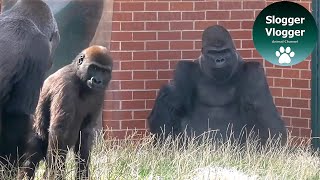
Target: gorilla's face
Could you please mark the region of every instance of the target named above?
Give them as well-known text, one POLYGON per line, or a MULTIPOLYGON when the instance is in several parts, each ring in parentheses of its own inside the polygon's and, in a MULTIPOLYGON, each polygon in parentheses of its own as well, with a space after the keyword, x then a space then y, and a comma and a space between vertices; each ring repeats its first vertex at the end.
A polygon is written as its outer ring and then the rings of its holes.
POLYGON ((111 57, 106 54, 104 54, 101 52, 93 52, 92 54, 92 48, 78 55, 77 60, 77 74, 81 80, 82 81, 84 82, 86 86, 93 90, 105 90, 107 87, 111 79, 112 67, 112 61, 111 57))
POLYGON ((207 48, 203 48, 203 51, 201 59, 201 66, 202 70, 204 73, 212 78, 217 81, 225 81, 229 79, 233 74, 234 73, 234 69, 237 65, 238 61, 238 57, 237 52, 233 49, 228 49, 230 48, 224 49, 209 48, 211 47, 207 48))
POLYGON ((238 66, 239 58, 231 37, 228 31, 224 27, 216 25, 217 26, 212 26, 206 29, 203 34, 202 39, 202 55, 200 60, 201 70, 209 77, 213 79, 218 82, 224 82, 231 78, 238 66))

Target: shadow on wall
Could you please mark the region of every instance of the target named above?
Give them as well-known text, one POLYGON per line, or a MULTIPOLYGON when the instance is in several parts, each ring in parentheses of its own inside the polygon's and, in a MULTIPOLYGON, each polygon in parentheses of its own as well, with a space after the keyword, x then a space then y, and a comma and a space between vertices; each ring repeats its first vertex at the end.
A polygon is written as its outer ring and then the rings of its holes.
MULTIPOLYGON (((109 48, 111 31, 111 25, 113 5, 113 0, 92 0, 88 1, 72 0, 66 0, 62 1, 58 0, 44 0, 52 10, 57 21, 60 33, 61 39, 60 43, 55 53, 53 66, 48 74, 51 74, 65 65, 70 63, 77 54, 87 47, 94 44, 104 46, 109 48)), ((17 0, 2 0, 2 11, 8 10, 15 4, 17 0)))

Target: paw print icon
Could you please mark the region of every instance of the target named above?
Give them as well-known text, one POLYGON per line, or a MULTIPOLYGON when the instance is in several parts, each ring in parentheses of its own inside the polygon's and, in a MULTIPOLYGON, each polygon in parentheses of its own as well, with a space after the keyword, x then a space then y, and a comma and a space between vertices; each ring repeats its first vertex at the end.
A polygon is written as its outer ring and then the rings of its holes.
POLYGON ((291 58, 295 56, 295 54, 291 49, 290 47, 286 47, 286 49, 282 46, 278 49, 280 50, 275 52, 276 57, 280 58, 278 60, 278 62, 281 64, 287 64, 291 63, 291 58))

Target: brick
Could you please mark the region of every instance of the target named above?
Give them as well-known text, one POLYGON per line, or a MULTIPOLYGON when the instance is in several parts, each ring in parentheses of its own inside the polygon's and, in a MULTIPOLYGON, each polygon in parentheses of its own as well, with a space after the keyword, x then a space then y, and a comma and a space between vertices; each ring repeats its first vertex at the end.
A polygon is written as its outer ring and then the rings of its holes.
POLYGON ((130 12, 113 12, 112 20, 115 21, 132 21, 132 13, 130 12))
POLYGON ((300 109, 294 108, 283 108, 283 115, 286 116, 296 117, 300 117, 300 109))
POLYGON ((293 136, 299 136, 300 135, 300 131, 299 128, 289 127, 288 130, 291 134, 293 136))
POLYGON ((157 59, 157 52, 155 51, 142 51, 140 52, 133 52, 133 60, 153 60, 157 59))
POLYGON ((235 39, 247 39, 251 40, 252 38, 252 32, 250 31, 246 31, 242 30, 240 31, 231 31, 230 33, 234 40, 235 39))
POLYGON ((182 12, 182 20, 204 20, 205 18, 205 12, 182 12))
POLYGON ((280 87, 291 87, 291 79, 285 79, 279 78, 275 78, 275 86, 280 87))
POLYGON ((146 81, 145 84, 146 89, 157 89, 157 90, 159 89, 164 85, 168 83, 168 81, 166 80, 149 80, 151 81, 146 81))
POLYGON ((290 78, 299 78, 300 76, 299 70, 287 69, 283 69, 283 77, 290 78))
POLYGON ((278 97, 282 97, 282 88, 272 87, 270 87, 270 89, 272 96, 273 96, 276 97, 274 96, 278 97))
POLYGON ((120 108, 120 101, 112 101, 106 100, 108 101, 104 101, 103 109, 106 110, 119 110, 120 108))
POLYGON ((208 27, 213 25, 217 25, 219 23, 216 21, 196 21, 195 24, 195 30, 200 30, 202 31, 208 27))
POLYGON ((310 107, 309 104, 309 100, 294 99, 292 99, 292 107, 303 108, 309 108, 310 107))
POLYGON ((163 70, 159 70, 158 75, 158 79, 172 79, 173 72, 170 70, 165 70, 167 71, 163 70))
POLYGON ((145 8, 146 6, 146 11, 168 11, 169 9, 169 3, 167 2, 146 2, 145 8))
POLYGON ((201 50, 202 46, 202 41, 195 41, 194 45, 194 49, 197 50, 201 50))
POLYGON ((118 81, 113 80, 109 83, 109 87, 108 85, 109 89, 117 90, 115 89, 120 89, 120 82, 118 81))
POLYGON ((193 2, 195 3, 195 7, 193 8, 197 11, 202 10, 212 10, 217 9, 217 2, 193 2))
POLYGON ((148 21, 157 20, 157 13, 155 12, 134 12, 133 15, 133 20, 136 21, 148 21))
POLYGON ((267 77, 267 82, 269 86, 274 86, 274 78, 267 77))
POLYGON ((170 2, 170 11, 192 11, 193 9, 193 2, 170 2))
POLYGON ((144 70, 145 68, 145 62, 143 61, 124 61, 126 62, 121 62, 121 70, 144 70))
POLYGON ((289 117, 282 117, 283 120, 285 124, 285 126, 291 126, 291 118, 289 117))
POLYGON ((169 22, 146 22, 146 30, 169 30, 169 22))
POLYGON ((246 58, 251 58, 252 56, 252 50, 245 50, 239 49, 241 50, 236 50, 240 53, 241 57, 246 58))
POLYGON ((121 42, 121 50, 144 50, 144 42, 121 42))
POLYGON ((146 49, 149 50, 168 50, 169 48, 169 42, 167 41, 149 41, 151 42, 146 42, 146 49))
POLYGON ((103 120, 103 126, 104 128, 109 130, 114 129, 118 129, 116 130, 120 129, 120 123, 119 121, 109 120, 103 120))
POLYGON ((282 69, 267 68, 266 69, 266 75, 270 77, 281 77, 282 75, 282 69))
POLYGON ((119 51, 120 49, 120 42, 113 42, 115 41, 111 42, 110 47, 111 50, 115 51, 119 51))
POLYGON ((185 40, 197 40, 201 39, 202 35, 202 31, 183 31, 182 34, 182 39, 185 40))
POLYGON ((303 61, 302 62, 292 66, 292 68, 301 69, 310 69, 310 61, 305 60, 303 61))
POLYGON ((146 109, 152 109, 154 105, 155 101, 156 100, 146 100, 146 109))
POLYGON ((306 79, 311 79, 311 71, 309 70, 301 70, 301 78, 306 79))
POLYGON ((228 11, 206 11, 206 20, 229 20, 230 18, 230 12, 228 11))
POLYGON ((145 100, 135 100, 131 101, 121 101, 121 109, 126 109, 124 110, 131 109, 145 109, 145 100))
POLYGON ((121 11, 143 11, 144 9, 144 2, 122 2, 121 5, 121 11))
POLYGON ((169 61, 147 61, 146 64, 146 69, 150 70, 151 69, 155 70, 162 69, 169 69, 169 61))
POLYGON ((252 10, 258 9, 262 9, 266 7, 266 2, 262 1, 243 1, 243 9, 254 9, 252 10))
POLYGON ((179 59, 180 61, 181 57, 181 51, 159 51, 158 54, 158 60, 166 60, 179 59))
POLYGON ((150 111, 146 110, 141 110, 143 111, 134 111, 133 113, 134 119, 147 119, 148 115, 149 117, 150 111))
POLYGON ((170 69, 175 70, 176 68, 176 66, 179 61, 175 60, 171 61, 170 62, 170 69))
POLYGON ((106 119, 114 121, 115 120, 126 120, 131 119, 133 118, 132 113, 133 115, 132 111, 104 111, 103 114, 103 119, 106 119))
POLYGON ((311 90, 309 89, 301 89, 301 98, 303 98, 310 99, 311 95, 311 90))
POLYGON ((219 21, 218 24, 225 27, 227 29, 240 29, 241 27, 241 22, 239 21, 219 21))
POLYGON ((112 35, 111 39, 114 41, 128 41, 132 40, 132 33, 130 32, 113 32, 112 35))
POLYGON ((195 59, 199 57, 200 56, 200 52, 196 51, 182 51, 182 59, 195 59))
POLYGON ((219 1, 219 2, 218 6, 219 10, 231 10, 238 9, 242 9, 242 5, 241 2, 231 2, 223 1, 219 1))
POLYGON ((309 109, 301 109, 301 117, 304 118, 311 118, 311 110, 309 109))
POLYGON ((193 49, 193 42, 191 41, 171 41, 170 44, 170 49, 173 50, 178 50, 193 49))
POLYGON ((296 79, 292 79, 292 87, 301 88, 310 88, 309 84, 309 80, 304 80, 296 79))
POLYGON ((254 21, 246 20, 242 21, 241 22, 241 29, 247 29, 252 30, 253 29, 254 21))
POLYGON ((107 91, 106 95, 108 100, 131 100, 133 98, 132 91, 107 91))
POLYGON ((144 22, 121 22, 121 31, 140 31, 144 30, 145 26, 144 27, 144 22))
POLYGON ((113 5, 113 12, 121 11, 120 10, 120 2, 114 2, 113 5))
POLYGON ((112 24, 112 29, 113 33, 115 31, 120 31, 121 24, 122 23, 118 22, 113 21, 112 24))
POLYGON ((300 89, 285 89, 284 87, 283 92, 283 96, 286 97, 290 97, 299 98, 300 96, 300 89))
POLYGON ((125 89, 132 89, 130 90, 139 89, 144 89, 144 81, 138 81, 134 80, 132 81, 121 81, 120 86, 122 90, 125 89))
POLYGON ((117 72, 113 71, 112 75, 112 79, 115 80, 131 80, 132 78, 132 72, 128 72, 120 71, 117 72))
POLYGON ((114 60, 132 60, 132 52, 117 52, 113 51, 112 53, 111 51, 111 56, 112 56, 114 60))
POLYGON ((147 99, 155 99, 156 97, 156 91, 152 90, 153 91, 147 90, 149 91, 134 91, 133 94, 133 99, 142 99, 140 100, 147 99))
POLYGON ((275 104, 278 106, 291 107, 291 99, 287 98, 275 98, 275 104))
POLYGON ((158 20, 161 21, 170 21, 177 20, 181 20, 181 12, 158 12, 158 20))
POLYGON ((133 78, 138 80, 139 79, 156 79, 157 77, 157 72, 155 71, 134 71, 133 74, 133 78))
POLYGON ((170 22, 170 30, 193 30, 193 22, 191 21, 186 21, 182 22, 170 22))
POLYGON ((156 40, 157 34, 156 32, 133 32, 133 40, 156 40))
POLYGON ((254 49, 255 47, 253 41, 254 40, 242 40, 242 48, 247 49, 254 49))
POLYGON ((158 32, 158 40, 181 40, 181 32, 158 32))
POLYGON ((132 120, 128 121, 121 121, 121 128, 124 129, 145 129, 145 120, 132 120))
POLYGON ((300 129, 300 137, 310 137, 311 135, 311 129, 301 128, 300 129))

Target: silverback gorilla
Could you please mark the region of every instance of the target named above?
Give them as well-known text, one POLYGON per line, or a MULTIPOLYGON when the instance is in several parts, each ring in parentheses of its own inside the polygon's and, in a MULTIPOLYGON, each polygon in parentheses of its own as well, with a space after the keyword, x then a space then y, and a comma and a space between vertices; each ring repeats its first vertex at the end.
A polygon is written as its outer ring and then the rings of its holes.
POLYGON ((16 163, 17 157, 22 155, 25 144, 27 134, 30 129, 28 128, 31 123, 30 116, 34 113, 39 97, 40 89, 45 78, 45 74, 51 66, 53 53, 59 43, 60 38, 56 22, 49 7, 45 3, 40 0, 21 0, 9 10, 0 15, 0 83, 0 154, 0 160, 4 165, 9 163, 12 165, 16 163))
POLYGON ((266 79, 263 69, 258 62, 244 62, 236 50, 232 39, 228 31, 222 26, 215 25, 207 28, 203 33, 202 38, 202 54, 198 60, 194 62, 188 61, 180 61, 177 65, 174 75, 173 84, 166 85, 161 88, 152 111, 148 118, 150 131, 158 136, 166 137, 170 134, 175 136, 184 131, 188 135, 193 135, 197 136, 209 130, 216 131, 215 137, 224 140, 231 137, 240 138, 245 141, 244 130, 251 131, 260 138, 260 141, 263 145, 269 137, 282 137, 281 141, 285 144, 287 134, 285 126, 274 104, 266 79))
POLYGON ((78 155, 77 166, 77 179, 88 178, 88 172, 89 154, 93 138, 94 128, 98 122, 97 120, 103 104, 105 91, 111 79, 113 63, 112 58, 109 56, 106 48, 101 46, 92 46, 82 51, 72 62, 72 63, 62 68, 47 78, 44 83, 40 96, 39 102, 35 114, 34 129, 35 133, 29 142, 26 155, 31 157, 24 163, 23 173, 19 176, 24 176, 33 177, 36 166, 46 156, 47 170, 46 176, 62 176, 66 153, 69 148, 74 148, 74 152, 78 155))

